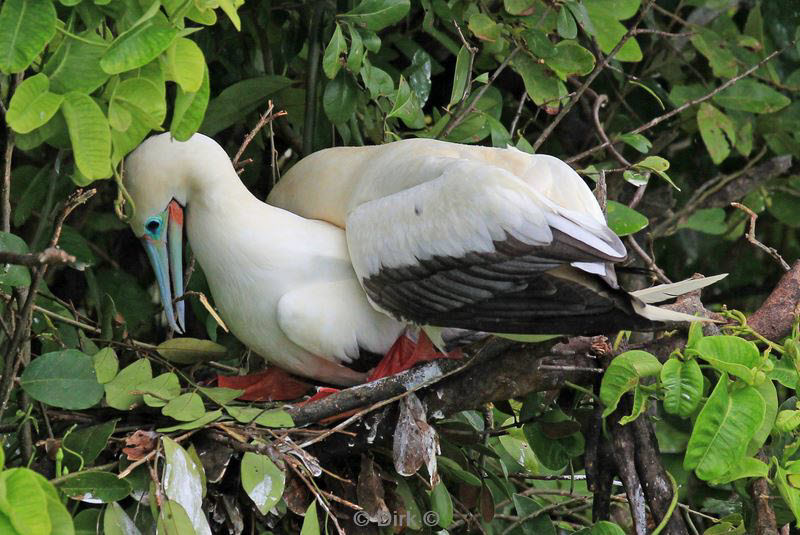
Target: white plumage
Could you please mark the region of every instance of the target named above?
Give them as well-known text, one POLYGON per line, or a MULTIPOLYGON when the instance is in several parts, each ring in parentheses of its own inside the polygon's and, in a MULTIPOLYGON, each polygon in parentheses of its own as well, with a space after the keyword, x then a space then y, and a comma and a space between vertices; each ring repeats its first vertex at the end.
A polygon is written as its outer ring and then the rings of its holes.
MULTIPOLYGON (((132 229, 154 247, 166 247, 166 207, 174 200, 186 209, 186 231, 195 254, 206 275, 214 300, 230 329, 243 343, 280 367, 297 374, 343 385, 364 381, 364 375, 347 368, 363 350, 384 354, 409 323, 495 332, 586 334, 649 326, 650 321, 683 321, 689 317, 647 305, 687 291, 680 283, 661 292, 653 290, 639 298, 617 289, 612 264, 626 258, 625 247, 609 228, 591 191, 571 168, 556 158, 506 149, 466 146, 425 139, 406 140, 375 147, 337 148, 320 151, 298 162, 271 192, 266 205, 250 194, 240 181, 222 147, 199 133, 186 142, 176 142, 164 133, 147 140, 126 159, 125 184, 135 203, 132 229)), ((704 285, 692 281, 691 289, 704 285)))

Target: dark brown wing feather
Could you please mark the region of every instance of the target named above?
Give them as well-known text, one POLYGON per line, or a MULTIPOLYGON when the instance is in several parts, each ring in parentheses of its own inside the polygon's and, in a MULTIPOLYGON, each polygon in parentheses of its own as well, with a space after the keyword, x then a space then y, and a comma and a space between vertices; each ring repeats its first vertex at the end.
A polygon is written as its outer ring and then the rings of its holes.
POLYGON ((419 261, 416 265, 390 269, 385 268, 363 282, 368 295, 377 305, 399 318, 419 324, 493 332, 536 334, 597 334, 614 330, 645 328, 653 324, 633 312, 630 295, 611 286, 600 277, 591 275, 569 266, 570 262, 608 262, 619 259, 604 257, 600 252, 554 229, 553 242, 547 246, 530 246, 510 237, 494 243, 495 253, 470 253, 461 258, 437 257, 419 261))

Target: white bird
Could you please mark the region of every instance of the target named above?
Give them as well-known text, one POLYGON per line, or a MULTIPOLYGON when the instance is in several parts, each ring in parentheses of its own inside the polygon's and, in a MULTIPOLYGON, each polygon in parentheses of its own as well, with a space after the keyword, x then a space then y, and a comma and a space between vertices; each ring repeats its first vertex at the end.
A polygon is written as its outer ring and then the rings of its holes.
POLYGON ((252 195, 241 182, 226 152, 213 140, 198 133, 186 142, 176 142, 166 133, 149 138, 126 159, 124 183, 135 205, 130 226, 143 240, 155 273, 170 326, 180 333, 184 326, 182 301, 173 308, 173 297, 183 294, 181 247, 184 208, 187 237, 208 281, 216 305, 233 334, 254 351, 288 372, 339 385, 362 383, 367 376, 350 368, 363 351, 384 355, 409 325, 521 334, 592 334, 652 327, 654 322, 689 321, 697 318, 649 305, 713 283, 723 276, 687 281, 631 294, 617 288, 613 264, 624 260, 627 252, 618 237, 607 227, 602 211, 588 187, 567 164, 551 156, 423 139, 404 140, 379 146, 334 148, 317 152, 298 162, 274 188, 265 204, 252 195))

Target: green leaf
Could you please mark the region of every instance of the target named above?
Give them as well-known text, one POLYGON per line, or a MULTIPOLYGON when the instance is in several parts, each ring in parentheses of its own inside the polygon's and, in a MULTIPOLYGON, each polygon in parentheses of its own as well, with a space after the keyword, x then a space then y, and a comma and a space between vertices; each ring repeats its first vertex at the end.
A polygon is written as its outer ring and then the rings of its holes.
POLYGON ((539 514, 535 516, 542 508, 542 505, 532 498, 515 493, 512 497, 513 504, 519 518, 525 520, 520 524, 521 530, 515 530, 516 533, 523 533, 526 535, 556 535, 556 530, 548 514, 539 514))
POLYGON ((410 0, 362 0, 359 5, 352 10, 344 14, 338 15, 338 17, 356 26, 365 28, 374 32, 378 31, 399 21, 407 14, 410 8, 410 0))
POLYGON ((25 369, 20 377, 20 384, 25 392, 38 401, 56 407, 73 410, 86 409, 96 404, 102 398, 103 388, 97 381, 92 358, 75 349, 68 349, 41 355, 32 361, 25 369))
POLYGON ((685 228, 713 235, 720 235, 727 232, 727 225, 725 222, 726 214, 724 208, 707 208, 700 209, 695 212, 683 223, 678 228, 685 228))
POLYGON ((791 511, 797 523, 800 523, 800 491, 792 486, 788 480, 788 476, 797 472, 797 461, 790 463, 790 467, 794 465, 794 470, 788 471, 778 463, 776 463, 776 472, 773 480, 778 489, 780 494, 784 501, 791 511))
POLYGON ((116 74, 137 68, 149 63, 168 49, 178 34, 178 30, 170 25, 160 18, 153 17, 133 27, 119 35, 109 47, 100 60, 100 66, 107 74, 116 74))
POLYGON ((750 457, 746 457, 739 460, 732 467, 730 471, 725 474, 722 478, 713 481, 714 486, 728 483, 739 479, 757 477, 768 478, 769 466, 758 459, 750 457))
POLYGON ((522 468, 526 469, 532 473, 538 473, 541 469, 541 464, 534 454, 531 447, 527 441, 509 435, 500 435, 499 440, 500 444, 505 452, 522 468))
POLYGON ((293 81, 283 76, 277 76, 270 75, 242 80, 226 88, 208 104, 208 109, 200 130, 207 135, 212 136, 224 129, 243 119, 250 113, 265 104, 268 97, 290 86, 293 81))
MULTIPOLYGON (((163 407, 171 400, 177 398, 180 394, 180 386, 178 377, 175 373, 169 372, 155 377, 148 381, 139 385, 138 389, 144 393, 143 400, 149 407, 163 407)), ((201 414, 191 419, 195 419, 203 415, 201 414)))
POLYGON ((284 428, 294 427, 294 423, 290 415, 284 409, 275 409, 267 410, 256 407, 245 407, 227 406, 226 411, 239 422, 247 424, 254 422, 265 427, 284 428))
POLYGON ((65 93, 73 91, 89 94, 105 83, 111 76, 100 68, 99 61, 108 47, 108 43, 93 31, 86 31, 79 35, 82 40, 72 39, 65 39, 58 47, 52 57, 49 58, 42 72, 50 78, 50 86, 53 91, 59 93, 65 93))
POLYGON ((130 126, 130 121, 134 118, 139 122, 145 125, 150 129, 159 129, 165 118, 167 110, 165 97, 160 94, 159 89, 152 81, 144 78, 132 78, 123 81, 116 86, 109 105, 109 121, 112 127, 121 131, 127 130, 130 126), (124 125, 115 124, 112 115, 119 112, 124 112, 129 117, 128 124, 124 125))
POLYGON ((242 458, 240 473, 242 487, 254 503, 262 515, 266 515, 278 502, 283 494, 285 479, 284 473, 267 456, 250 452, 245 452, 242 458))
POLYGON ((320 531, 316 505, 316 501, 313 499, 305 513, 300 535, 319 535, 320 531))
MULTIPOLYGON (((28 287, 31 283, 31 278, 29 269, 27 267, 14 264, 4 264, 0 269, 0 285, 15 287, 28 287)), ((11 233, 0 231, 0 251, 24 254, 29 252, 27 244, 19 237, 11 233)))
POLYGON ((618 236, 623 236, 633 234, 643 229, 649 224, 649 220, 643 215, 637 211, 623 204, 613 201, 608 201, 607 206, 607 214, 606 214, 608 225, 618 236))
POLYGON ((513 68, 523 79, 526 91, 536 105, 543 106, 546 112, 550 114, 557 113, 562 100, 567 94, 566 86, 548 69, 527 54, 521 53, 516 55, 512 61, 513 68))
POLYGON ((195 393, 185 393, 169 401, 162 409, 162 414, 173 419, 181 421, 192 421, 202 417, 205 413, 205 409, 201 397, 195 393))
POLYGON ((723 373, 711 395, 696 420, 687 448, 684 460, 684 467, 688 470, 694 469, 697 476, 706 481, 721 478, 743 457, 748 443, 762 423, 765 411, 764 400, 755 388, 749 386, 729 392, 728 379, 727 374, 723 373))
POLYGON ((529 15, 535 8, 535 0, 504 0, 503 2, 505 10, 512 15, 529 15))
POLYGON ((84 94, 73 91, 65 95, 61 108, 64 117, 66 121, 76 164, 81 173, 88 179, 97 179, 106 178, 111 175, 111 136, 108 122, 103 112, 94 99, 84 94))
POLYGON ((348 29, 351 41, 346 63, 348 69, 354 74, 360 71, 363 61, 365 53, 365 49, 361 35, 361 33, 350 25, 348 25, 348 29))
POLYGON ((795 228, 800 227, 800 220, 797 216, 800 211, 800 197, 784 192, 771 195, 767 207, 770 214, 776 218, 782 223, 790 227, 795 228))
POLYGON ((763 420, 761 425, 756 431, 748 444, 745 454, 748 456, 754 456, 760 450, 773 430, 778 411, 778 398, 777 391, 774 384, 771 380, 764 380, 754 386, 765 403, 765 411, 763 420))
POLYGON ((564 5, 562 5, 559 10, 557 20, 557 31, 560 36, 565 39, 575 39, 577 35, 577 25, 569 9, 564 5))
POLYGON ((101 350, 92 357, 97 380, 100 384, 104 384, 110 382, 117 374, 119 367, 118 359, 113 349, 108 347, 101 350))
POLYGON ((139 390, 140 385, 144 384, 152 378, 152 373, 150 362, 146 359, 141 359, 126 367, 117 374, 111 382, 105 384, 106 401, 108 405, 119 410, 127 411, 133 406, 142 402, 142 395, 131 393, 139 390))
POLYGON ((650 150, 652 146, 652 142, 643 135, 641 134, 624 134, 619 136, 619 140, 624 142, 638 151, 645 154, 650 150))
POLYGON ((167 437, 162 437, 162 442, 166 464, 163 479, 164 492, 170 500, 180 504, 186 513, 197 535, 211 535, 211 531, 202 506, 202 478, 200 474, 203 470, 202 465, 198 466, 188 453, 179 444, 167 437))
POLYGON ((631 350, 623 353, 614 358, 603 376, 600 391, 600 398, 605 407, 603 417, 610 415, 616 408, 622 395, 636 387, 641 378, 658 375, 662 367, 658 359, 649 353, 639 350, 631 350))
MULTIPOLYGON (((75 535, 75 531, 73 519, 70 513, 62 503, 53 489, 53 495, 46 492, 47 512, 52 528, 50 535, 75 535)), ((52 487, 48 481, 47 485, 52 487)), ((43 484, 42 479, 39 484, 43 484)))
MULTIPOLYGON (((619 21, 632 17, 638 11, 640 0, 626 0, 609 2, 609 0, 584 0, 583 3, 586 7, 595 30, 594 35, 603 53, 608 54, 616 47, 627 31, 627 27, 619 21)), ((626 42, 614 56, 615 60, 627 62, 637 62, 642 60, 643 56, 642 50, 635 38, 631 37, 626 42)))
POLYGON ((430 55, 424 49, 419 49, 414 54, 412 58, 412 64, 405 72, 410 86, 416 95, 420 106, 424 106, 428 99, 431 89, 431 73, 432 63, 430 55))
POLYGON ((227 353, 227 348, 212 341, 186 337, 169 339, 158 345, 157 350, 161 356, 171 362, 182 364, 193 364, 211 361, 215 360, 224 359, 227 353))
POLYGON ((163 433, 168 433, 176 431, 188 430, 200 428, 218 419, 222 416, 222 410, 216 410, 214 411, 206 412, 206 414, 196 420, 172 426, 160 428, 156 430, 163 433))
POLYGON ((743 78, 714 96, 713 101, 726 109, 737 110, 761 114, 775 112, 784 108, 792 102, 789 98, 767 85, 750 78, 743 78))
POLYGON ((195 534, 196 532, 191 519, 183 507, 177 502, 173 500, 167 500, 162 505, 158 515, 156 532, 160 535, 178 535, 195 534))
POLYGON ((703 395, 703 377, 699 364, 693 359, 684 362, 677 358, 670 358, 663 366, 660 373, 661 382, 664 388, 664 408, 668 413, 677 415, 683 418, 688 418, 696 409, 703 395))
POLYGON ((694 46, 701 54, 707 58, 712 69, 714 76, 722 78, 731 78, 737 75, 738 71, 738 62, 736 56, 730 51, 730 44, 724 37, 709 29, 698 26, 695 33, 689 38, 694 46))
POLYGON ((498 24, 490 17, 483 13, 474 13, 470 18, 468 24, 469 30, 477 37, 481 40, 493 42, 497 40, 502 34, 502 26, 498 24))
POLYGON ((663 158, 656 156, 649 156, 634 165, 634 167, 640 169, 646 169, 655 172, 677 190, 680 191, 676 184, 670 178, 666 171, 670 166, 669 161, 663 158))
POLYGON ((323 96, 323 107, 326 114, 332 123, 337 124, 343 124, 350 120, 355 112, 357 100, 358 89, 349 73, 342 71, 334 79, 327 82, 323 96))
POLYGON ((64 464, 73 472, 78 470, 80 466, 88 466, 94 461, 105 448, 109 439, 113 433, 118 420, 112 420, 107 422, 71 432, 63 439, 64 453, 64 464))
MULTIPOLYGON (((141 532, 119 504, 114 501, 106 507, 103 520, 103 527, 105 535, 141 535, 141 532)), ((90 524, 91 531, 87 535, 94 535, 97 530, 97 520, 94 524, 90 524)))
POLYGON ((462 468, 455 460, 442 456, 437 456, 437 466, 439 470, 445 473, 450 477, 468 485, 480 487, 482 483, 480 478, 471 472, 462 468))
POLYGON ((41 487, 37 478, 37 474, 26 468, 13 468, 0 473, 0 488, 4 491, 0 497, 0 510, 7 515, 13 527, 19 534, 30 535, 49 535, 51 531, 51 523, 48 515, 43 514, 47 507, 47 496, 41 487))
POLYGON ((524 31, 521 35, 525 41, 529 50, 535 55, 541 58, 550 58, 556 54, 556 47, 550 40, 546 33, 541 30, 533 28, 524 31))
POLYGON ((369 91, 371 99, 376 99, 380 96, 388 96, 392 94, 394 90, 394 84, 390 75, 384 71, 372 65, 366 59, 360 73, 364 84, 369 91))
POLYGON ((470 61, 471 53, 463 44, 457 55, 455 65, 453 82, 450 99, 448 104, 448 108, 461 101, 465 93, 468 84, 470 80, 470 69, 471 63, 470 61))
POLYGON ((71 498, 82 501, 109 503, 121 500, 130 495, 131 487, 127 480, 118 478, 116 474, 100 471, 83 473, 62 481, 58 486, 59 490, 71 498))
POLYGON ((170 130, 175 139, 179 141, 186 141, 201 127, 209 99, 210 91, 208 70, 205 66, 201 88, 195 92, 186 92, 178 86, 175 102, 173 114, 170 126, 170 130))
POLYGON ((202 51, 194 41, 183 37, 179 37, 173 41, 166 54, 166 62, 170 78, 180 86, 182 90, 189 93, 199 91, 202 85, 205 68, 205 58, 202 51))
POLYGON ((783 410, 778 413, 775 423, 775 429, 780 432, 788 433, 800 426, 800 410, 783 410))
POLYGON ((453 503, 449 492, 443 482, 439 481, 433 488, 430 494, 431 504, 431 508, 438 516, 438 525, 445 529, 453 523, 453 503))
POLYGON ((638 385, 634 388, 631 414, 623 416, 619 420, 620 425, 625 425, 637 419, 647 408, 647 401, 648 397, 644 390, 638 385))
POLYGON ((719 370, 740 378, 750 384, 755 382, 757 369, 761 363, 760 352, 754 343, 735 336, 720 335, 718 336, 707 336, 698 341, 695 348, 700 358, 705 360, 719 370))
POLYGON ((697 125, 700 130, 700 137, 702 137, 712 161, 716 164, 721 163, 731 153, 731 149, 736 143, 736 127, 729 117, 707 102, 703 102, 697 112, 697 125))
POLYGON ((556 438, 547 434, 547 427, 556 424, 565 425, 561 422, 568 421, 564 415, 562 420, 554 422, 536 422, 524 424, 523 428, 524 436, 541 464, 551 470, 559 470, 567 466, 571 459, 583 453, 585 442, 580 432, 575 432, 556 438))
POLYGON ((7 73, 16 73, 24 71, 44 49, 46 45, 53 37, 56 31, 57 17, 55 8, 51 0, 4 0, 0 13, 0 72, 7 73))
POLYGON ((394 105, 387 118, 396 117, 402 120, 408 128, 420 129, 424 127, 424 116, 415 93, 413 92, 403 76, 401 75, 397 92, 394 99, 394 105))
POLYGON ((49 81, 46 75, 40 73, 24 80, 18 87, 12 96, 6 118, 9 125, 16 133, 27 133, 47 123, 58 110, 64 96, 49 92, 49 81))
POLYGON ((216 403, 220 405, 225 405, 238 397, 244 393, 244 390, 233 389, 221 387, 198 387, 200 392, 208 397, 216 403))
POLYGON ((584 75, 590 73, 594 67, 595 63, 595 59, 592 53, 588 50, 581 46, 576 41, 568 40, 559 42, 556 46, 556 53, 551 57, 545 58, 545 63, 563 80, 572 75, 584 75))
POLYGON ((242 0, 219 0, 219 6, 228 17, 238 32, 241 30, 241 24, 239 15, 237 10, 240 5, 245 2, 242 0))
POLYGON ((335 23, 335 30, 324 52, 322 61, 323 71, 329 79, 334 79, 342 66, 341 56, 347 51, 347 44, 340 26, 335 23))

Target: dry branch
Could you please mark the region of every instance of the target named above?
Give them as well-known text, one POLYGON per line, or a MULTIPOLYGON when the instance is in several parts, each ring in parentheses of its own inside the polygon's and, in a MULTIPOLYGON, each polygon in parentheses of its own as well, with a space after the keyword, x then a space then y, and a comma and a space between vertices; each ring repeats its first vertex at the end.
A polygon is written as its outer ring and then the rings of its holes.
POLYGON ((761 306, 748 320, 748 325, 761 335, 768 339, 777 341, 788 335, 791 331, 793 321, 800 311, 800 261, 796 261, 789 271, 785 273, 773 290, 761 306))
POLYGON ((50 247, 39 253, 31 253, 23 254, 4 251, 0 251, 0 264, 10 264, 21 265, 30 267, 57 264, 68 264, 76 262, 76 258, 65 251, 54 247, 50 247))

